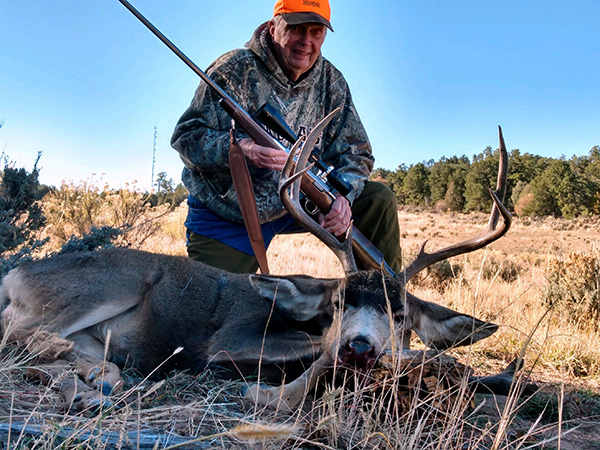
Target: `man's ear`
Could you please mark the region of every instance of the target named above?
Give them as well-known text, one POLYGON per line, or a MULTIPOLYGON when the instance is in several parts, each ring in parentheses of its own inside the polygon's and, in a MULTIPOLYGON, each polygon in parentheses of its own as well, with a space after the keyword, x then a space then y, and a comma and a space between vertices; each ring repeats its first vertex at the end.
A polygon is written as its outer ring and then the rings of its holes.
POLYGON ((317 280, 313 278, 302 276, 279 277, 256 275, 250 275, 250 282, 258 294, 270 303, 274 302, 274 310, 283 316, 296 321, 306 321, 322 314, 332 315, 332 297, 338 287, 338 280, 317 280))
POLYGON ((468 345, 474 343, 493 334, 499 326, 489 322, 485 322, 466 314, 462 314, 437 304, 424 301, 411 295, 407 299, 409 303, 409 313, 412 317, 413 329, 426 346, 441 350, 455 346, 468 345))
POLYGON ((270 36, 273 37, 275 29, 275 23, 272 19, 267 22, 267 26, 270 36))

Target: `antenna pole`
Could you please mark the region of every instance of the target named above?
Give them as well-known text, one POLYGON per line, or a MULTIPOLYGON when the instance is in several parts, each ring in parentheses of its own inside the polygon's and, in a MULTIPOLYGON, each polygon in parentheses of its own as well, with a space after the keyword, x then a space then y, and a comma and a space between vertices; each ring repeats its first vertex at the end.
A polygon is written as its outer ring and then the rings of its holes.
POLYGON ((153 192, 154 188, 154 182, 155 162, 156 147, 157 133, 157 128, 158 127, 154 126, 154 139, 153 143, 152 164, 151 185, 151 192, 153 192))

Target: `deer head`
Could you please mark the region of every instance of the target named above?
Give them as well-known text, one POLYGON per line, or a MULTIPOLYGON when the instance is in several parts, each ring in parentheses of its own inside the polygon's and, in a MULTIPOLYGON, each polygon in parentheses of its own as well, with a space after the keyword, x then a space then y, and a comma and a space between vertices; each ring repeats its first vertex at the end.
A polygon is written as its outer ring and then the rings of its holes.
MULTIPOLYGON (((500 160, 496 192, 490 191, 494 204, 488 223, 479 235, 467 240, 430 253, 425 251, 426 241, 422 246, 416 258, 399 273, 389 273, 390 269, 375 271, 358 271, 352 249, 352 225, 342 242, 325 230, 304 211, 299 203, 301 178, 312 167, 305 164, 317 138, 338 110, 321 120, 303 144, 299 140, 292 149, 282 173, 279 188, 282 201, 287 210, 296 221, 313 234, 335 253, 343 266, 346 276, 340 283, 341 299, 334 301, 334 310, 338 310, 339 320, 333 320, 332 333, 337 336, 328 339, 332 354, 337 355, 339 362, 370 366, 377 357, 377 352, 382 351, 382 337, 385 333, 392 338, 391 347, 402 344, 394 340, 408 330, 413 330, 427 346, 440 349, 471 343, 491 335, 498 327, 433 303, 421 300, 406 291, 406 285, 415 275, 431 265, 443 260, 480 249, 505 235, 511 225, 511 216, 500 200, 504 195, 506 188, 508 157, 501 130, 499 128, 500 146, 500 160)), ((288 304, 277 306, 289 310, 300 307, 290 295, 288 304)), ((303 311, 322 312, 324 305, 314 305, 308 308, 303 304, 303 311)))

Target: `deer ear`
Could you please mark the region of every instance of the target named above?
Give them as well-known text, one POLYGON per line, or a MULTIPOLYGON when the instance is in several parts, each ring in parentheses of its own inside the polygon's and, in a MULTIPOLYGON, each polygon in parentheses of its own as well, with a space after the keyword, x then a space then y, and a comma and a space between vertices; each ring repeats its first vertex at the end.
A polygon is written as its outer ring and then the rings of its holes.
POLYGON ((426 346, 442 350, 455 346, 472 344, 493 334, 499 328, 495 324, 482 321, 471 316, 457 312, 436 304, 423 301, 413 297, 410 302, 413 307, 409 314, 413 314, 413 329, 426 346))
POLYGON ((285 317, 297 321, 306 321, 323 314, 331 315, 333 311, 332 304, 332 296, 337 286, 337 280, 317 280, 313 278, 301 276, 275 277, 271 276, 250 275, 250 282, 259 295, 270 303, 274 302, 274 310, 285 317))

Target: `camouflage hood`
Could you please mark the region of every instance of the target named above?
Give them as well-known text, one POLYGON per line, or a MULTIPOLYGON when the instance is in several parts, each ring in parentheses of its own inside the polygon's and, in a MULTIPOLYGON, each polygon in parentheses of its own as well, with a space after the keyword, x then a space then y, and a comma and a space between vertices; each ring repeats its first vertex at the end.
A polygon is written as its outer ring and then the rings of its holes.
MULTIPOLYGON (((292 130, 301 135, 308 132, 325 115, 339 106, 342 110, 326 129, 318 146, 324 150, 321 157, 339 170, 354 187, 350 201, 358 195, 373 166, 370 143, 353 104, 349 89, 341 73, 321 55, 313 67, 297 82, 290 81, 283 72, 273 54, 271 41, 266 22, 256 30, 244 49, 233 50, 223 55, 209 66, 206 73, 252 115, 265 103, 270 103, 280 112, 292 130)), ((172 146, 178 151, 185 166, 182 179, 190 193, 216 214, 229 221, 241 223, 242 219, 228 165, 229 135, 232 120, 218 105, 218 99, 205 83, 201 82, 188 109, 179 120, 172 137, 172 146)), ((277 191, 280 172, 250 167, 261 222, 271 221, 285 213, 277 191)), ((238 138, 246 137, 240 129, 238 138)))

